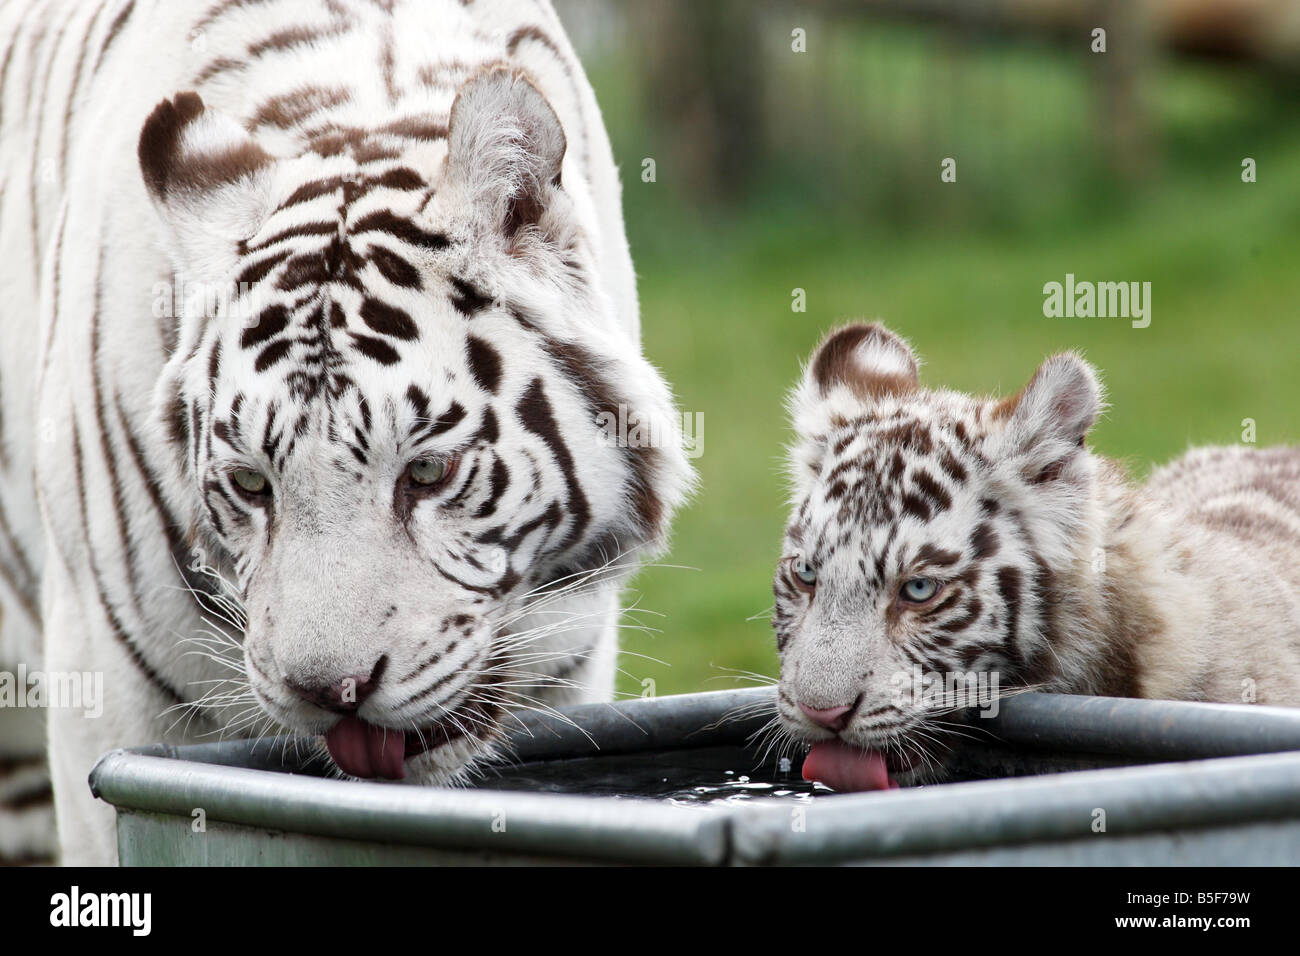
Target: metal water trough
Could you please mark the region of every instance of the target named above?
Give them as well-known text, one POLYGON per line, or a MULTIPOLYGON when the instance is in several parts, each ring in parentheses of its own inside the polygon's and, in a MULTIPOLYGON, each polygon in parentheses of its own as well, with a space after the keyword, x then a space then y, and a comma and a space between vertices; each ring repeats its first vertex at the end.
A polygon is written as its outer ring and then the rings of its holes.
POLYGON ((116 807, 120 860, 125 865, 271 865, 607 863, 709 865, 838 864, 982 864, 1287 865, 1300 863, 1300 709, 1027 694, 1004 700, 996 718, 970 719, 972 739, 964 740, 955 765, 958 782, 883 792, 823 796, 797 803, 766 800, 693 808, 619 795, 622 778, 653 773, 688 787, 693 779, 718 779, 725 770, 773 774, 751 737, 770 715, 770 688, 690 695, 570 708, 562 719, 529 716, 509 741, 517 761, 468 789, 426 788, 330 779, 318 762, 295 760, 290 738, 173 747, 158 745, 108 752, 94 767, 89 781, 95 795, 116 807))

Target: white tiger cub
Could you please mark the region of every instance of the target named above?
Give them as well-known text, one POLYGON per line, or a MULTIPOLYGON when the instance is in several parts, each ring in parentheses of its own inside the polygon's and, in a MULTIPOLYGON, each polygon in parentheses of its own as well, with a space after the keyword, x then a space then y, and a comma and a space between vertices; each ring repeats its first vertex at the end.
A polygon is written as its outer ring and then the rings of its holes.
POLYGON ((811 747, 804 773, 840 789, 878 789, 939 776, 955 732, 951 714, 962 702, 914 691, 958 675, 962 689, 1035 687, 1053 692, 1300 706, 1300 447, 1200 449, 1159 470, 1139 487, 1086 446, 1086 436, 1103 407, 1101 386, 1092 367, 1070 352, 1047 359, 1020 393, 1001 401, 921 386, 915 357, 904 341, 878 324, 853 324, 833 332, 818 347, 790 401, 796 440, 792 449, 793 509, 775 579, 774 625, 781 664, 778 705, 783 727, 811 747))
POLYGON ((451 782, 486 757, 512 711, 611 696, 620 587, 641 556, 662 548, 671 515, 689 490, 693 473, 680 444, 630 448, 600 426, 622 409, 672 436, 678 420, 668 387, 641 355, 635 283, 622 220, 618 177, 594 96, 548 1, 536 0, 38 0, 6 4, 0 16, 3 337, 0 526, 1 665, 103 675, 102 718, 60 706, 49 711, 49 751, 63 860, 99 864, 116 859, 111 809, 90 799, 85 778, 97 756, 115 746, 261 732, 273 726, 323 738, 338 768, 350 776, 451 782))

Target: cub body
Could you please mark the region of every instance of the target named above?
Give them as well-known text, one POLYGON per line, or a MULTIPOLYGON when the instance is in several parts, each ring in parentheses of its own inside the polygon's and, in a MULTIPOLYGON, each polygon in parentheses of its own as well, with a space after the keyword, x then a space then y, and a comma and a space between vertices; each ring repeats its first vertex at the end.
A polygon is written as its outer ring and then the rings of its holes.
POLYGON ((814 760, 840 781, 853 777, 855 755, 878 755, 864 781, 913 780, 941 773, 957 710, 1021 688, 1083 694, 1300 706, 1300 448, 1212 448, 1193 451, 1137 486, 1086 445, 1086 435, 1104 406, 1095 370, 1073 353, 1050 357, 1019 394, 1003 400, 922 387, 915 357, 904 341, 879 325, 858 324, 835 331, 819 346, 791 400, 796 440, 792 448, 793 508, 775 581, 774 625, 782 664, 778 707, 786 729, 803 741, 834 743, 814 760), (939 685, 978 688, 974 700, 915 694, 917 672, 939 685))

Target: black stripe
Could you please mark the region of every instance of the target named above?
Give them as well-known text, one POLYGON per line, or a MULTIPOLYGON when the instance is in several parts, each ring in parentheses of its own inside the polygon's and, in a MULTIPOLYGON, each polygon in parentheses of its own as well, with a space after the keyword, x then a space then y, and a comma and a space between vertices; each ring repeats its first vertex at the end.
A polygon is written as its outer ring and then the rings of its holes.
POLYGON ((451 281, 454 291, 452 298, 452 304, 461 314, 470 317, 485 309, 493 303, 493 298, 462 278, 452 276, 451 281))
POLYGON ((288 310, 283 305, 276 305, 267 309, 260 315, 256 324, 246 327, 241 334, 240 343, 241 347, 247 349, 261 344, 281 334, 287 327, 291 318, 288 310))
POLYGON ((932 567, 946 567, 954 565, 962 558, 960 552, 941 549, 931 544, 927 544, 918 549, 916 562, 932 567))
POLYGON ((49 355, 55 345, 55 330, 59 324, 59 304, 62 297, 62 281, 64 281, 64 240, 68 227, 68 218, 71 207, 65 206, 59 218, 59 227, 56 231, 53 249, 53 292, 51 296, 52 309, 49 318, 49 328, 45 330, 44 348, 40 357, 40 372, 36 381, 36 393, 44 388, 45 374, 49 367, 49 355))
POLYGON ((406 394, 406 399, 413 407, 417 417, 422 425, 428 419, 430 404, 427 394, 421 389, 414 385, 409 385, 406 394))
POLYGON ((92 71, 92 75, 97 74, 104 59, 134 10, 135 0, 130 0, 110 25, 92 71))
POLYGON ((999 544, 999 536, 987 522, 980 524, 976 529, 971 540, 971 548, 976 559, 982 559, 990 557, 998 552, 999 544))
MULTIPOLYGON (((3 61, 0 65, 0 90, 7 89, 8 76, 13 57, 14 51, 23 32, 20 27, 16 27, 10 38, 10 42, 5 54, 3 61)), ((4 97, 0 97, 0 128, 3 123, 3 103, 4 97)))
POLYGON ((1007 614, 1006 646, 1009 656, 1014 660, 1021 660, 1023 656, 1019 644, 1019 623, 1022 595, 1022 575, 1019 569, 1012 567, 1002 567, 996 574, 998 592, 1005 605, 1007 614))
POLYGON ((17 564, 16 568, 8 569, 0 564, 0 570, 10 582, 15 595, 25 611, 34 623, 40 625, 41 617, 35 595, 38 589, 38 583, 31 563, 8 524, 5 516, 4 509, 0 506, 0 543, 3 543, 17 564))
POLYGON ((273 401, 267 410, 261 445, 261 449, 265 457, 274 463, 277 457, 282 436, 280 432, 273 433, 278 413, 278 405, 273 401))
POLYGON ((968 474, 965 468, 955 457, 951 452, 945 449, 939 459, 940 467, 958 484, 964 484, 968 478, 968 474))
POLYGON ((450 244, 448 238, 440 233, 431 233, 420 228, 410 221, 402 218, 387 210, 380 210, 364 217, 352 226, 349 232, 354 235, 375 231, 383 232, 411 245, 434 251, 444 249, 450 244))
POLYGON ((193 31, 202 30, 231 11, 249 6, 272 2, 274 0, 221 0, 206 12, 200 20, 196 22, 193 31))
POLYGON ((358 333, 350 333, 355 348, 363 354, 381 364, 390 366, 398 363, 401 357, 397 351, 384 341, 375 337, 358 333))
POLYGON ((175 703, 185 703, 184 698, 148 663, 127 632, 109 599, 91 541, 80 429, 75 419, 73 425, 73 461, 85 558, 100 606, 115 638, 141 673, 155 689, 175 703))
POLYGON ((396 167, 385 171, 381 175, 365 181, 359 194, 363 195, 373 188, 385 188, 403 191, 416 191, 426 187, 426 182, 416 171, 408 167, 396 167))
POLYGON ((256 244, 251 245, 241 242, 239 249, 242 256, 252 252, 264 250, 280 242, 297 238, 317 236, 338 236, 339 226, 337 222, 316 221, 299 224, 285 229, 256 244))
POLYGON ((111 488, 112 509, 125 562, 126 583, 132 608, 138 617, 143 617, 140 595, 136 550, 129 533, 124 494, 116 456, 109 434, 100 367, 101 324, 103 303, 103 276, 105 237, 101 236, 100 249, 96 266, 95 297, 90 322, 90 371, 96 428, 99 436, 100 447, 111 488))
POLYGON ((345 180, 341 177, 330 177, 332 178, 314 180, 299 187, 279 206, 280 211, 296 205, 308 202, 325 195, 329 195, 338 192, 344 188, 345 180))
POLYGON ((959 619, 947 621, 936 629, 941 632, 950 634, 957 633, 968 628, 978 620, 982 612, 982 603, 977 596, 972 595, 965 616, 959 619))
POLYGON ((75 5, 67 19, 62 23, 49 46, 48 54, 37 68, 43 80, 36 104, 29 173, 30 226, 33 249, 33 262, 37 273, 36 280, 37 288, 40 284, 41 248, 39 231, 39 194, 41 178, 38 172, 46 114, 45 106, 53 78, 57 71, 54 67, 61 44, 69 26, 80 11, 75 5))
POLYGON ((540 378, 534 378, 517 404, 517 413, 524 427, 536 435, 548 446, 564 478, 568 495, 568 513, 571 519, 570 529, 559 547, 563 551, 576 542, 585 530, 590 520, 590 511, 587 499, 578 480, 573 459, 553 415, 552 409, 540 378))
POLYGON ((312 45, 319 40, 338 36, 348 30, 349 24, 340 22, 317 26, 297 25, 280 30, 250 45, 247 52, 250 59, 256 59, 269 52, 274 53, 289 51, 302 46, 312 45))
POLYGON ((423 286, 419 271, 404 259, 392 252, 379 246, 372 246, 368 251, 369 260, 386 280, 399 287, 408 289, 421 290, 423 286))
POLYGON ((215 337, 209 353, 207 374, 209 394, 215 394, 216 385, 219 375, 222 350, 222 341, 221 337, 215 337))
POLYGON ((919 491, 930 499, 938 512, 946 511, 950 508, 952 503, 951 498, 945 489, 928 473, 918 469, 913 472, 912 478, 919 491))
POLYGON ((266 278, 276 267, 292 255, 290 250, 284 250, 267 257, 246 267, 238 277, 236 287, 237 293, 242 295, 243 289, 254 286, 266 278))
POLYGON ((115 396, 115 406, 119 427, 124 435, 131 458, 145 487, 181 578, 189 588, 196 601, 204 610, 217 611, 217 606, 207 600, 216 593, 206 576, 191 573, 189 569, 189 547, 182 532, 181 523, 166 504, 158 477, 149 465, 140 441, 130 426, 119 396, 115 396))
POLYGON ((494 514, 502 496, 508 488, 510 475, 508 467, 498 456, 494 461, 489 477, 489 495, 482 503, 474 515, 478 519, 489 517, 494 514))
POLYGON ((430 437, 445 433, 453 428, 465 418, 467 413, 465 408, 458 403, 453 401, 447 412, 440 416, 438 420, 430 424, 428 431, 430 437))
MULTIPOLYGON (((593 424, 603 415, 618 420, 621 407, 627 406, 601 372, 601 363, 594 354, 576 343, 559 341, 533 329, 541 337, 543 346, 550 357, 583 397, 593 424)), ((628 494, 641 531, 645 535, 655 534, 663 519, 663 505, 655 490, 655 475, 660 459, 660 451, 648 443, 626 443, 622 450, 625 463, 629 469, 628 494)))
MULTIPOLYGON (((70 139, 72 115, 75 106, 82 101, 78 95, 91 40, 100 18, 108 6, 107 0, 102 0, 98 8, 88 22, 82 40, 82 45, 77 59, 69 92, 65 103, 59 165, 59 183, 66 185, 67 173, 67 156, 70 139)), ((5 86, 0 79, 0 90, 5 86)))
POLYGON ((261 373, 273 366, 289 355, 293 345, 293 340, 285 338, 275 341, 268 345, 260 352, 255 361, 255 371, 261 373))
POLYGON ((492 408, 488 407, 484 411, 482 422, 472 441, 489 445, 495 444, 499 438, 499 427, 497 418, 492 408))
POLYGON ((476 336, 471 335, 467 337, 467 355, 469 367, 472 375, 479 387, 492 394, 497 394, 502 374, 502 363, 500 354, 490 343, 476 336))
POLYGON ((931 510, 929 505, 924 499, 910 492, 905 492, 901 497, 901 505, 903 513, 915 516, 923 521, 929 521, 931 517, 931 510))
POLYGON ((372 330, 381 334, 406 341, 416 340, 419 336, 418 329, 413 319, 405 311, 368 297, 361 306, 361 317, 372 330))

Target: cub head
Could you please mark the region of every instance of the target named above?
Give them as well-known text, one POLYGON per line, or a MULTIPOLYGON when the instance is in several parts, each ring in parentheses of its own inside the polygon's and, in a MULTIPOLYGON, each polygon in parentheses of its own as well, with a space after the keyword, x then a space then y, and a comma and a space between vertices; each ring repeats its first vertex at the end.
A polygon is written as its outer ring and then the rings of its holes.
POLYGON ((810 757, 829 780, 869 789, 939 768, 956 710, 988 705, 1008 686, 1043 680, 1052 665, 1052 578, 1085 550, 1096 462, 1083 440, 1102 408, 1102 392, 1092 368, 1071 353, 1046 360, 1019 395, 1001 401, 922 387, 916 357, 903 340, 879 324, 853 324, 835 331, 820 343, 790 401, 796 440, 791 449, 793 508, 774 581, 774 625, 781 664, 778 707, 784 727, 797 738, 817 745, 810 757))
POLYGON ((583 199, 568 194, 565 133, 546 98, 520 74, 496 68, 467 81, 447 115, 375 128, 328 126, 305 138, 301 154, 273 157, 246 127, 185 92, 159 105, 142 129, 138 158, 177 271, 175 346, 157 391, 157 437, 173 451, 167 489, 189 521, 191 534, 234 579, 243 618, 243 661, 255 700, 279 723, 300 734, 324 734, 335 763, 352 775, 439 781, 452 777, 490 746, 510 710, 564 697, 608 694, 613 664, 598 642, 608 632, 618 583, 640 554, 658 549, 692 476, 680 443, 618 443, 603 423, 635 417, 672 437, 678 420, 668 389, 624 329, 594 263, 596 242, 583 199))

